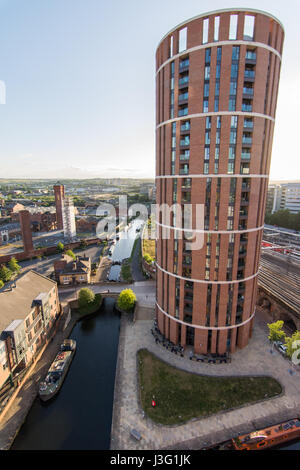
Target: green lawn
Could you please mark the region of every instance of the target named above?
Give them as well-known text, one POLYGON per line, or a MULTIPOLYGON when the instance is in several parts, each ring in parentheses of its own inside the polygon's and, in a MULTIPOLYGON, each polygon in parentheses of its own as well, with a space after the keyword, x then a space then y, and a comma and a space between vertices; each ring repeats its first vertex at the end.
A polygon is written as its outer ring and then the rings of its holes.
POLYGON ((158 423, 169 425, 181 424, 193 418, 198 418, 235 408, 279 395, 282 391, 281 385, 274 379, 267 377, 239 377, 217 378, 205 376, 200 376, 179 370, 161 361, 146 350, 140 350, 138 355, 140 390, 140 396, 143 409, 152 420, 158 423), (153 395, 157 405, 154 409, 151 404, 153 395))

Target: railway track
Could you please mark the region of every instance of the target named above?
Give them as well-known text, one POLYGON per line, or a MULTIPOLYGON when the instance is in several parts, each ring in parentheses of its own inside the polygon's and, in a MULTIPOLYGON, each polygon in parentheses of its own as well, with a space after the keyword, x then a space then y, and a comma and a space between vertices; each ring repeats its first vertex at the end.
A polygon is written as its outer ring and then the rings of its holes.
POLYGON ((270 292, 270 294, 276 297, 284 304, 300 316, 300 264, 294 265, 292 270, 290 263, 281 258, 279 263, 278 259, 262 254, 260 262, 260 269, 258 277, 258 285, 270 292))

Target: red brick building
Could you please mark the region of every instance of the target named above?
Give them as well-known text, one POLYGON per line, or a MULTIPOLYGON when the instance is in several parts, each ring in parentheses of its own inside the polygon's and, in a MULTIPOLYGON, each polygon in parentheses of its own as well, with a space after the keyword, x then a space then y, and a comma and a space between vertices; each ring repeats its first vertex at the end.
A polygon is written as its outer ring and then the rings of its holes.
POLYGON ((229 9, 200 15, 176 27, 161 40, 156 53, 156 180, 157 204, 178 205, 181 210, 186 203, 193 206, 191 234, 203 235, 203 247, 192 251, 187 235, 180 228, 178 213, 169 219, 160 213, 157 222, 159 233, 157 245, 157 318, 160 331, 173 342, 193 346, 196 353, 222 353, 245 347, 251 335, 255 310, 257 277, 264 218, 284 35, 283 27, 277 19, 267 13, 255 10, 229 9), (198 230, 195 215, 196 204, 203 208, 203 228, 198 230), (163 239, 163 232, 167 228, 170 232, 170 239, 163 239))
POLYGON ((65 196, 65 192, 64 187, 63 185, 58 184, 53 186, 55 198, 56 213, 57 229, 62 231, 63 227, 63 214, 62 216, 63 210, 63 201, 65 196))

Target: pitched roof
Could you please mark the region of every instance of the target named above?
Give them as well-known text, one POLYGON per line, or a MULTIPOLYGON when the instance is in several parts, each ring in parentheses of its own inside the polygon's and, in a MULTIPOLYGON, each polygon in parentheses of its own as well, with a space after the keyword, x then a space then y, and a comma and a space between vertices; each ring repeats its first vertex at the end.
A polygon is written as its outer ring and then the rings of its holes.
POLYGON ((0 290, 0 334, 12 321, 20 319, 22 320, 26 318, 28 314, 32 311, 32 302, 39 294, 47 292, 48 293, 56 284, 56 282, 34 271, 29 271, 16 280, 16 287, 12 287, 12 290, 0 290))

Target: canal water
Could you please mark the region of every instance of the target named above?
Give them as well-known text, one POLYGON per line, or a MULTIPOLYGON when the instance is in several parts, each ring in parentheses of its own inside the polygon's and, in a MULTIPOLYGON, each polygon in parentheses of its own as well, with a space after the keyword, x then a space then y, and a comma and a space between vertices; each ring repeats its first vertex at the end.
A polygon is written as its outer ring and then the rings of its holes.
POLYGON ((10 449, 15 450, 109 450, 113 403, 114 383, 117 357, 120 321, 119 315, 114 309, 114 300, 107 297, 98 313, 77 323, 70 336, 77 341, 77 349, 71 365, 62 387, 57 396, 48 402, 44 403, 37 398, 30 411, 25 422, 10 449))
MULTIPOLYGON (((113 263, 116 262, 121 262, 125 259, 130 257, 131 255, 134 243, 137 236, 140 232, 144 223, 141 219, 136 219, 128 226, 118 234, 119 238, 114 245, 111 246, 112 253, 110 257, 113 263)), ((121 265, 116 264, 112 265, 110 271, 108 275, 108 280, 113 281, 118 281, 120 275, 121 269, 121 265)))

